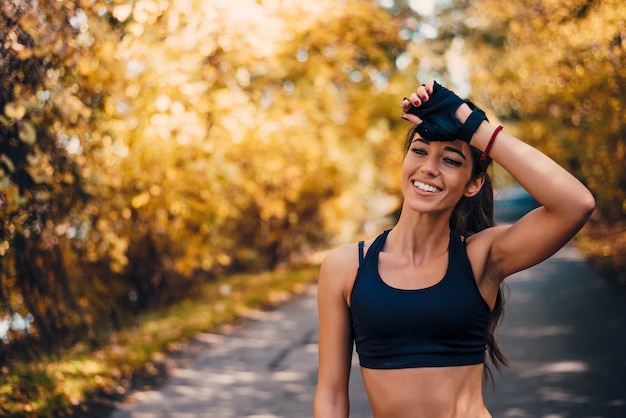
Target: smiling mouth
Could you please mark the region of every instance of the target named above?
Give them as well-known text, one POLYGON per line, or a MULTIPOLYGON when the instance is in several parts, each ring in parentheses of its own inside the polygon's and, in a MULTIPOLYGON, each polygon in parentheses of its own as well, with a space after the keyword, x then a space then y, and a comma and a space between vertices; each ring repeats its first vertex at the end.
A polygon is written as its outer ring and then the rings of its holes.
POLYGON ((433 186, 417 181, 413 181, 413 185, 418 189, 425 192, 436 193, 442 192, 442 189, 436 188, 438 187, 433 186))

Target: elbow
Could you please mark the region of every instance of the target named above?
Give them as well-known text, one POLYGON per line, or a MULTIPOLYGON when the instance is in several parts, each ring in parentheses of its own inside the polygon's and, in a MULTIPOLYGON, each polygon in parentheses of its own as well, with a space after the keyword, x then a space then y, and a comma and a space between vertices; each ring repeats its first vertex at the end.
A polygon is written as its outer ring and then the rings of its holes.
POLYGON ((322 405, 318 402, 314 403, 313 418, 347 418, 349 415, 349 407, 341 407, 337 408, 330 405, 322 405))
POLYGON ((587 222, 591 216, 596 206, 596 202, 594 196, 590 191, 586 189, 584 193, 580 196, 577 206, 579 210, 581 225, 587 222))
POLYGON ((313 418, 347 418, 349 415, 349 403, 347 391, 337 390, 328 391, 322 389, 318 386, 314 399, 313 418))
POLYGON ((587 220, 590 217, 594 210, 596 206, 596 202, 594 197, 592 193, 588 190, 587 191, 586 198, 584 201, 583 206, 585 210, 587 220))

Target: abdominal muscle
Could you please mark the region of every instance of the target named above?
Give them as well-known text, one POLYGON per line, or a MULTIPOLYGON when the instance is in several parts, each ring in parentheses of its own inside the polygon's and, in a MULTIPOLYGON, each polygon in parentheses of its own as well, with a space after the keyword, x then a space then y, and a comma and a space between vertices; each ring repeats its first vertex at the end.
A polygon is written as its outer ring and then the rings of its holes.
POLYGON ((413 368, 407 369, 370 369, 361 367, 361 371, 367 394, 371 404, 374 418, 492 418, 485 406, 482 395, 482 386, 483 364, 466 366, 413 368))

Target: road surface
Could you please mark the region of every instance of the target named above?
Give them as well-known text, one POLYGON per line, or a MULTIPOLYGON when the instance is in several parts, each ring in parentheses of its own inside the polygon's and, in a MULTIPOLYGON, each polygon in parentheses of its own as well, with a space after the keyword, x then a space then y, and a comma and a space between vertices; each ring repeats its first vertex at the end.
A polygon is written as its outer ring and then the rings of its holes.
MULTIPOLYGON (((485 388, 485 400, 494 417, 539 418, 626 418, 626 292, 598 275, 572 246, 567 246, 544 263, 506 279, 510 290, 505 318, 500 333, 500 339, 513 367, 496 376, 495 389, 485 388)), ((317 320, 315 287, 311 287, 305 294, 273 311, 260 313, 225 333, 199 334, 192 343, 195 354, 184 362, 178 361, 170 371, 170 377, 166 384, 152 391, 134 393, 114 410, 110 418, 204 417, 211 418, 311 418, 317 370, 317 320)), ((371 414, 363 389, 355 356, 351 384, 351 418, 369 418, 371 414)))

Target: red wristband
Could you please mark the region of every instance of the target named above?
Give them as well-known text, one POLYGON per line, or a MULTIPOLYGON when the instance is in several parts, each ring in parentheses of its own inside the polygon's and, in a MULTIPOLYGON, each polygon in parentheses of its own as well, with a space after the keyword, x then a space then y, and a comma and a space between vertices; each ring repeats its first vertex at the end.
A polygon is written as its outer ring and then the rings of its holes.
POLYGON ((499 125, 494 131, 491 137, 480 158, 481 160, 485 160, 488 158, 489 152, 496 138, 496 137, 503 128, 503 126, 499 125))

